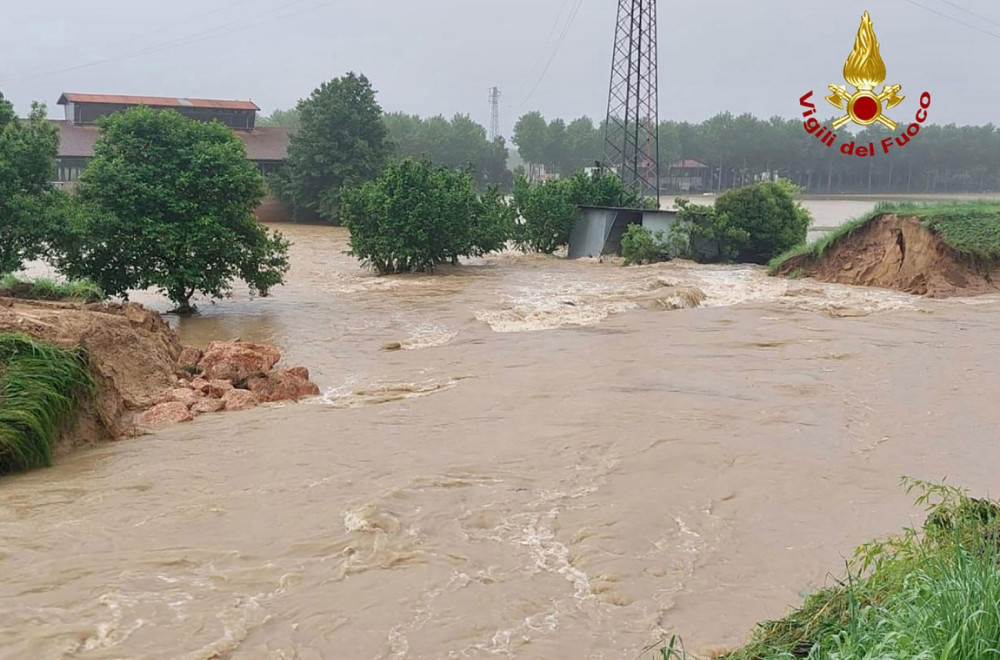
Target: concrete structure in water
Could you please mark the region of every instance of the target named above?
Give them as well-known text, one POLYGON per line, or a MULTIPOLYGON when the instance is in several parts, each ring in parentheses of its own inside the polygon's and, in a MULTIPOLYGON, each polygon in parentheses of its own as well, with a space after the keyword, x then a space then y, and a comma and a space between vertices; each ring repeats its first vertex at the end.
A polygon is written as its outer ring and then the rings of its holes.
POLYGON ((652 232, 663 231, 666 236, 676 220, 676 211, 632 209, 590 206, 585 206, 580 209, 579 217, 570 235, 568 250, 568 258, 592 257, 621 254, 621 239, 630 224, 640 224, 652 232))
MULTIPOLYGON (((166 97, 63 93, 57 103, 65 107, 65 120, 52 120, 59 128, 60 144, 57 162, 57 181, 64 187, 72 187, 78 180, 83 170, 94 155, 94 144, 100 134, 95 122, 100 118, 138 106, 144 106, 159 110, 170 109, 196 121, 218 121, 229 127, 244 142, 248 159, 254 162, 266 178, 287 159, 289 136, 287 129, 276 127, 255 127, 259 107, 251 101, 199 99, 166 97)), ((292 210, 274 197, 268 196, 257 210, 258 219, 265 222, 278 222, 292 220, 292 210)))

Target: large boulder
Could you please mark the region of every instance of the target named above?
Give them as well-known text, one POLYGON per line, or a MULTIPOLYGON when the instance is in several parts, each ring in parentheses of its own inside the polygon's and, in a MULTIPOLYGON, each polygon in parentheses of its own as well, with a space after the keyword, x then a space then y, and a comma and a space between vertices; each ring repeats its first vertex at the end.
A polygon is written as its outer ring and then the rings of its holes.
POLYGON ((183 367, 197 365, 201 359, 203 355, 202 351, 196 347, 188 346, 184 346, 177 361, 179 366, 183 367))
POLYGON ((292 370, 278 371, 251 377, 247 381, 247 388, 258 395, 261 402, 296 401, 304 397, 319 395, 320 391, 317 385, 302 377, 302 372, 309 373, 303 368, 290 369, 292 370))
POLYGON ((257 394, 248 390, 238 389, 232 389, 224 394, 222 398, 224 405, 224 410, 229 411, 238 411, 247 410, 256 407, 260 401, 257 394))
POLYGON ((142 423, 151 426, 157 427, 182 422, 191 421, 193 417, 186 404, 176 401, 162 403, 157 405, 143 413, 141 417, 142 423))
POLYGON ((211 397, 216 398, 222 398, 225 394, 225 393, 235 388, 230 381, 224 380, 210 380, 208 384, 207 394, 211 397))
POLYGON ((190 408, 201 400, 204 396, 201 392, 186 388, 174 388, 170 393, 173 401, 182 402, 186 407, 190 408))
POLYGON ((226 404, 222 399, 212 398, 207 397, 201 399, 191 407, 191 412, 195 414, 211 413, 220 412, 225 408, 226 404))
POLYGON ((198 364, 205 379, 216 380, 242 381, 255 374, 267 372, 280 360, 280 352, 272 346, 236 340, 231 342, 212 342, 198 364))

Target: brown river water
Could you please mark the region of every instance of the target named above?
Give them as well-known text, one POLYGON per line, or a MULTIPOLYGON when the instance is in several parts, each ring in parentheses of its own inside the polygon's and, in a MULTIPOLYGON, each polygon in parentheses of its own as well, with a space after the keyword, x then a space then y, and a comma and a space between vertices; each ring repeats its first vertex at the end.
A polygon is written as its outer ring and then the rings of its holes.
MULTIPOLYGON (((75 453, 49 469, 0 480, 0 659, 131 659, 634 658, 664 635, 681 634, 690 649, 738 645, 758 620, 776 617, 839 571, 856 544, 920 520, 898 481, 904 475, 965 485, 978 494, 997 493, 1000 298, 926 300, 893 292, 770 278, 758 267, 711 267, 678 262, 638 268, 506 253, 428 275, 374 278, 344 254, 347 233, 338 228, 283 226, 295 245, 289 282, 267 299, 250 300, 242 291, 178 325, 187 344, 237 336, 279 345, 287 363, 308 365, 325 395, 304 403, 210 416, 151 435, 75 453)), ((137 299, 166 309, 162 299, 141 294, 137 299)))

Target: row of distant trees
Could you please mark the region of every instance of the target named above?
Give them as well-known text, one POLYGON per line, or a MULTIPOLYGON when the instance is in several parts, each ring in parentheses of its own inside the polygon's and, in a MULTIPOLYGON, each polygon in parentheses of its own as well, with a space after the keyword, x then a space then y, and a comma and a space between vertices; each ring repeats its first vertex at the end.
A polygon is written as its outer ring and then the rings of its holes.
MULTIPOLYGON (((800 120, 777 117, 762 119, 749 114, 735 115, 726 111, 700 123, 665 121, 659 125, 661 178, 667 187, 670 165, 685 158, 708 166, 705 188, 719 192, 763 179, 786 178, 811 193, 877 192, 912 193, 982 192, 1000 189, 1000 129, 992 124, 981 126, 927 125, 904 147, 894 147, 889 157, 881 152, 870 158, 847 157, 835 148, 826 148, 804 131, 800 120)), ((401 157, 428 158, 435 163, 453 167, 472 166, 480 183, 496 183, 505 188, 512 177, 506 173, 505 143, 487 141, 486 130, 466 116, 422 118, 403 114, 385 114, 383 120, 392 150, 401 157)), ((567 176, 604 158, 605 125, 585 116, 568 122, 562 119, 547 120, 540 112, 531 112, 519 117, 511 140, 523 162, 542 165, 548 173, 567 176)), ((858 144, 879 143, 891 133, 881 125, 873 125, 852 137, 858 144)), ((300 126, 297 110, 278 111, 261 121, 263 125, 300 126)), ((896 135, 906 128, 905 117, 896 117, 903 123, 896 135)), ((844 130, 838 139, 838 146, 848 133, 844 130)))

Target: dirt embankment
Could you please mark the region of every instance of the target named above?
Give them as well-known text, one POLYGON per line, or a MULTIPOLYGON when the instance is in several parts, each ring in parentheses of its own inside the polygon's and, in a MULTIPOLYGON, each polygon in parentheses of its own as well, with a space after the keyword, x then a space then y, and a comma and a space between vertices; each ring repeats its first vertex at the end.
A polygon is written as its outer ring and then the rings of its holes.
POLYGON ((182 346, 178 336, 159 314, 136 304, 89 304, 31 301, 0 297, 0 333, 23 333, 41 341, 69 348, 82 347, 88 356, 89 370, 97 384, 97 394, 87 403, 73 426, 65 430, 56 451, 61 454, 74 447, 139 434, 142 430, 187 421, 200 414, 249 409, 264 402, 293 401, 319 394, 319 388, 310 381, 307 368, 275 369, 282 356, 275 347, 236 340, 212 342, 206 350, 182 346))
POLYGON ((806 255, 789 259, 778 270, 776 274, 786 276, 798 273, 828 282, 889 288, 915 294, 941 297, 995 293, 1000 290, 994 282, 992 274, 973 263, 944 242, 942 238, 926 228, 918 218, 888 214, 875 219, 829 246, 821 257, 806 255))
POLYGON ((75 446, 113 439, 135 432, 134 415, 151 406, 159 395, 176 381, 176 361, 182 349, 179 339, 160 315, 135 304, 92 304, 54 303, 0 298, 0 333, 24 333, 40 340, 66 347, 82 346, 89 358, 90 370, 98 386, 96 395, 79 417, 75 427, 67 430, 58 451, 62 452, 75 446))

